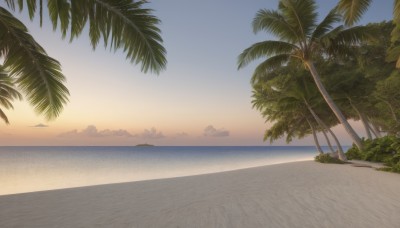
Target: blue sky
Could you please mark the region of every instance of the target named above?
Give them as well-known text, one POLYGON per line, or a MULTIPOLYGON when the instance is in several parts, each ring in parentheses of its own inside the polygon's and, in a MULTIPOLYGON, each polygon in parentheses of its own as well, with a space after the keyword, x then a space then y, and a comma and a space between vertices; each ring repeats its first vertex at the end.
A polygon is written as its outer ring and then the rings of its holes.
MULTIPOLYGON (((59 118, 51 122, 46 122, 43 117, 37 116, 26 102, 17 102, 13 111, 6 111, 12 124, 1 128, 1 145, 134 145, 138 143, 148 142, 158 145, 270 145, 262 140, 264 130, 269 126, 251 106, 251 87, 249 82, 252 71, 256 65, 252 64, 239 72, 236 65, 237 57, 245 48, 258 41, 274 38, 264 33, 252 34, 251 21, 258 10, 263 8, 276 9, 278 1, 245 0, 206 0, 200 1, 174 0, 162 1, 150 1, 147 7, 154 9, 154 14, 161 19, 161 28, 168 59, 167 70, 158 75, 140 73, 140 67, 129 63, 121 51, 115 52, 103 49, 101 45, 93 52, 86 33, 72 43, 61 39, 61 33, 52 31, 50 22, 45 19, 43 28, 39 28, 37 20, 30 22, 25 13, 15 13, 27 26, 31 33, 50 55, 60 61, 67 79, 67 86, 71 93, 70 101, 59 118), (32 127, 40 123, 48 127, 32 127)), ((375 1, 363 18, 361 24, 391 19, 392 14, 392 1, 375 1)), ((318 1, 320 15, 324 15, 338 2, 335 0, 318 1)), ((346 144, 350 143, 341 128, 335 128, 346 144)), ((292 144, 297 145, 312 144, 310 137, 292 144)), ((279 141, 274 145, 284 145, 284 141, 279 141)), ((355 123, 357 130, 362 128, 355 123)))

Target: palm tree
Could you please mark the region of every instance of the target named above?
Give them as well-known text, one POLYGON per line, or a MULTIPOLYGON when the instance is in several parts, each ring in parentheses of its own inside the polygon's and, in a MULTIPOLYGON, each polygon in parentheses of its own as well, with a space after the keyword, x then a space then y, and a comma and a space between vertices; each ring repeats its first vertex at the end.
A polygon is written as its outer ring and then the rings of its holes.
MULTIPOLYGON (((13 108, 12 101, 15 99, 21 100, 22 98, 21 94, 17 91, 12 80, 7 74, 7 73, 3 71, 4 67, 0 65, 0 105, 5 108, 8 109, 13 108)), ((6 124, 9 124, 9 121, 6 115, 2 109, 0 107, 0 118, 3 119, 6 124)))
MULTIPOLYGON (((362 16, 367 10, 372 1, 373 0, 339 0, 338 8, 343 14, 345 18, 346 25, 352 25, 361 19, 362 16)), ((393 22, 395 26, 392 31, 391 37, 392 42, 392 46, 388 50, 388 61, 396 61, 396 67, 400 69, 400 0, 394 0, 393 15, 393 22)))
POLYGON ((270 142, 282 137, 286 134, 286 140, 288 144, 294 137, 300 138, 312 133, 317 150, 321 153, 323 153, 316 134, 318 131, 322 132, 326 139, 332 153, 335 153, 326 132, 329 132, 334 139, 337 145, 338 153, 340 159, 346 162, 346 157, 336 136, 329 128, 337 124, 337 120, 331 118, 332 114, 331 112, 326 113, 327 108, 325 103, 319 102, 322 98, 314 84, 303 75, 310 73, 304 70, 300 70, 294 66, 290 65, 278 69, 273 72, 275 76, 273 79, 267 80, 261 76, 253 85, 253 98, 252 102, 254 108, 258 109, 266 120, 273 123, 272 127, 265 131, 264 140, 270 139, 270 142), (317 111, 319 115, 324 116, 323 121, 316 113, 317 111), (308 102, 314 102, 313 108, 308 102), (325 122, 329 123, 329 126, 325 122))
POLYGON ((358 43, 362 40, 367 38, 367 33, 365 27, 360 27, 344 28, 344 26, 340 26, 333 28, 333 25, 341 21, 341 17, 335 9, 330 12, 320 24, 316 24, 317 17, 316 8, 316 3, 312 0, 281 0, 278 6, 278 10, 260 10, 257 14, 253 21, 253 28, 254 32, 265 31, 269 32, 276 36, 280 40, 268 40, 257 43, 244 50, 239 56, 238 65, 238 69, 242 68, 257 59, 266 57, 267 59, 257 66, 254 73, 255 77, 292 61, 300 61, 310 72, 318 89, 327 103, 347 132, 353 140, 357 147, 362 148, 362 143, 360 138, 347 121, 343 114, 334 102, 322 83, 318 72, 314 65, 314 61, 324 55, 346 55, 351 54, 349 47, 358 43))
MULTIPOLYGON (((63 39, 70 33, 70 42, 79 36, 87 24, 89 28, 89 35, 93 49, 97 47, 100 41, 103 40, 104 45, 116 50, 120 49, 126 54, 126 58, 135 64, 141 64, 141 70, 145 73, 149 71, 158 73, 166 67, 165 51, 158 26, 160 20, 151 14, 153 10, 142 8, 146 1, 118 0, 113 1, 107 0, 58 0, 47 2, 48 13, 55 31, 59 25, 63 39)), ((69 93, 64 84, 65 78, 61 71, 61 66, 58 61, 50 57, 28 32, 27 27, 11 14, 7 9, 0 7, 0 58, 4 59, 4 71, 14 79, 17 86, 25 95, 38 114, 44 114, 47 119, 51 120, 58 116, 67 102, 69 93)), ((43 15, 43 0, 16 1, 12 0, 5 0, 9 9, 13 11, 17 9, 21 10, 25 7, 32 20, 39 13, 41 26, 43 15)))
MULTIPOLYGON (((304 76, 310 73, 302 69, 294 68, 294 66, 286 66, 286 71, 290 73, 274 78, 274 80, 270 80, 267 84, 275 88, 273 97, 266 102, 276 102, 279 104, 291 104, 293 105, 287 106, 277 105, 275 109, 285 113, 285 107, 293 108, 294 103, 298 105, 294 107, 303 115, 311 115, 317 125, 314 130, 310 123, 309 124, 313 132, 318 131, 322 132, 325 137, 329 147, 330 147, 332 152, 334 152, 329 139, 327 132, 332 136, 337 146, 339 158, 344 161, 347 160, 339 141, 336 136, 330 128, 337 124, 337 120, 331 118, 332 114, 331 112, 325 112, 328 108, 324 102, 322 102, 322 98, 315 85, 310 80, 310 78, 304 76)), ((267 87, 264 87, 264 91, 257 91, 257 93, 264 93, 267 87)), ((258 83, 262 83, 261 79, 258 83)))

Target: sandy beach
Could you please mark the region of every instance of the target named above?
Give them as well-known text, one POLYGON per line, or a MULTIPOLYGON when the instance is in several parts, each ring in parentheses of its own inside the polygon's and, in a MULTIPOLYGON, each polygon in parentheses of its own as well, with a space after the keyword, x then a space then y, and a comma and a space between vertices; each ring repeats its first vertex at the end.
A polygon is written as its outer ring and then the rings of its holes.
POLYGON ((0 196, 0 227, 138 227, 239 227, 389 227, 400 227, 400 174, 381 172, 368 168, 347 165, 321 164, 310 161, 267 166, 219 173, 185 177, 107 185, 0 196))

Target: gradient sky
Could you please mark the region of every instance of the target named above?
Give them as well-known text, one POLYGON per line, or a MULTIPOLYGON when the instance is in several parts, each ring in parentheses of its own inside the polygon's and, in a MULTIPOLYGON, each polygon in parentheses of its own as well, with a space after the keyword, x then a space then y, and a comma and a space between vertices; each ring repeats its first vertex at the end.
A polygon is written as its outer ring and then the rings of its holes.
MULTIPOLYGON (((0 145, 133 145, 146 142, 158 145, 270 145, 262 140, 264 131, 268 126, 256 110, 251 107, 251 87, 249 82, 255 63, 237 72, 237 56, 246 48, 255 42, 273 38, 266 34, 253 35, 251 27, 251 22, 257 11, 263 8, 276 9, 278 0, 205 0, 201 1, 175 0, 162 1, 158 0, 145 5, 155 10, 154 14, 162 20, 161 28, 168 59, 167 70, 158 75, 140 73, 140 67, 130 64, 123 53, 106 50, 101 45, 93 52, 86 32, 72 43, 61 39, 61 33, 52 31, 50 22, 46 19, 41 29, 37 20, 30 22, 26 13, 13 13, 25 23, 33 36, 45 49, 49 55, 61 62, 63 71, 67 78, 67 86, 71 93, 70 101, 58 119, 47 123, 44 118, 35 114, 32 108, 25 102, 15 102, 15 110, 5 110, 12 124, 8 125, 1 123, 0 134, 0 145)), ((361 24, 391 19, 393 0, 375 0, 369 10, 364 16, 361 24)), ((335 0, 318 1, 320 15, 324 15, 338 2, 335 0)), ((351 144, 341 127, 333 129, 343 138, 344 144, 351 144)), ((313 144, 310 138, 292 142, 292 145, 309 145, 313 144)), ((355 122, 354 127, 362 134, 361 127, 355 122)), ((282 139, 272 145, 286 145, 282 139)))

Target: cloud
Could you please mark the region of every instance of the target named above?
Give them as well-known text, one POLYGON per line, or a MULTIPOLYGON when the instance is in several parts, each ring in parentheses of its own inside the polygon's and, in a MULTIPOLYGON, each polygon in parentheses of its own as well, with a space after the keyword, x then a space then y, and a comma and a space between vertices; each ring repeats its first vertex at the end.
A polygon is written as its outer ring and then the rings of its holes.
POLYGON ((204 133, 203 134, 204 136, 215 137, 226 137, 230 135, 229 131, 224 129, 218 129, 214 128, 211 124, 204 129, 204 133))
POLYGON ((186 137, 190 135, 185 132, 179 132, 181 133, 177 133, 176 136, 179 137, 186 137))
POLYGON ((94 125, 90 125, 85 129, 81 131, 75 130, 77 129, 67 132, 65 132, 58 135, 61 137, 72 137, 77 136, 96 137, 135 137, 127 131, 122 129, 117 130, 113 130, 107 129, 99 131, 94 125))
POLYGON ((40 123, 38 124, 30 127, 39 128, 45 128, 50 126, 40 123))
POLYGON ((145 129, 141 135, 140 136, 145 139, 158 139, 165 138, 165 137, 162 132, 157 132, 156 128, 152 127, 154 128, 149 129, 145 129))

